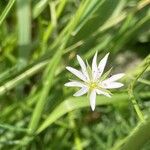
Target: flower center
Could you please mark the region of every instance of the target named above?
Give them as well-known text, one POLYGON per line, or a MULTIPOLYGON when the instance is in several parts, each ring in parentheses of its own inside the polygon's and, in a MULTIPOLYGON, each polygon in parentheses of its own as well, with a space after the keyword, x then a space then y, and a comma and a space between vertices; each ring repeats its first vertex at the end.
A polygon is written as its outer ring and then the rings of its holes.
POLYGON ((98 86, 96 82, 92 82, 88 84, 90 85, 89 86, 91 90, 97 88, 97 86, 98 86))

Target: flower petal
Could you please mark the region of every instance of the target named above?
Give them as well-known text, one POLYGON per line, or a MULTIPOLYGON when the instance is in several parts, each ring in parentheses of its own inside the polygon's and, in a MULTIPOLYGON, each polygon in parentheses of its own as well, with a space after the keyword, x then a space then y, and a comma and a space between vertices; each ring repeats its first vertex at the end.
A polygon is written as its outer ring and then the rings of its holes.
POLYGON ((103 88, 107 89, 111 89, 118 88, 122 87, 124 84, 117 82, 111 82, 109 83, 102 83, 103 88))
POLYGON ((121 73, 114 75, 107 79, 102 82, 106 83, 113 82, 120 79, 121 78, 125 75, 124 73, 121 73))
POLYGON ((96 103, 96 91, 94 89, 90 94, 90 103, 92 111, 94 111, 96 103))
POLYGON ((71 67, 67 67, 65 68, 79 78, 84 81, 87 81, 86 78, 82 73, 82 72, 75 69, 71 67))
POLYGON ((86 76, 87 80, 89 80, 89 76, 87 72, 87 68, 84 62, 80 56, 78 55, 77 54, 77 59, 81 67, 82 71, 82 73, 86 76))
POLYGON ((94 80, 95 80, 97 73, 97 52, 96 52, 93 58, 92 63, 92 76, 94 80))
POLYGON ((88 92, 88 88, 84 86, 85 87, 83 87, 72 96, 74 96, 79 97, 77 96, 81 96, 88 92))
POLYGON ((70 87, 81 87, 86 86, 82 83, 77 81, 70 81, 72 82, 68 82, 64 84, 65 86, 70 87))
POLYGON ((106 65, 107 60, 109 55, 109 54, 108 52, 105 56, 100 62, 98 66, 98 71, 96 79, 97 77, 97 79, 100 78, 103 72, 106 65))
POLYGON ((100 95, 102 95, 100 94, 107 96, 105 97, 110 97, 112 96, 108 93, 101 90, 98 90, 97 88, 96 93, 100 95))

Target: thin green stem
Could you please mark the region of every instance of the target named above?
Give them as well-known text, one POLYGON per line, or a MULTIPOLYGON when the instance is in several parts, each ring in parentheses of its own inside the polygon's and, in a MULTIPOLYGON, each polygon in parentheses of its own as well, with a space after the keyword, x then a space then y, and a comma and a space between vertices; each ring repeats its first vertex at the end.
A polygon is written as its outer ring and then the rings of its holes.
POLYGON ((138 116, 141 121, 144 121, 144 116, 141 110, 140 109, 139 105, 138 104, 134 95, 134 91, 133 90, 135 85, 138 80, 146 70, 149 66, 150 64, 150 56, 146 58, 145 63, 146 61, 145 66, 141 69, 141 73, 140 71, 136 78, 132 81, 128 88, 129 97, 131 101, 138 116))
POLYGON ((55 23, 59 18, 64 8, 67 1, 68 0, 64 0, 60 1, 60 2, 57 9, 56 8, 56 13, 54 7, 54 2, 51 2, 50 4, 51 8, 51 12, 52 16, 51 18, 56 18, 54 19, 51 21, 50 21, 48 26, 43 35, 43 42, 44 46, 42 47, 47 47, 46 44, 47 46, 47 42, 49 38, 50 37, 52 32, 56 27, 56 23, 55 23), (53 21, 54 20, 56 21, 53 21))

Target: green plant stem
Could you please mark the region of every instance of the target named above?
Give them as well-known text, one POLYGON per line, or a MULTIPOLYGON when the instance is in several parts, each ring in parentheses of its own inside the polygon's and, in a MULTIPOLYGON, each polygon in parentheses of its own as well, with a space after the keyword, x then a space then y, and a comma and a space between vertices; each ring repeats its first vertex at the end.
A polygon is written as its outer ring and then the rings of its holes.
MULTIPOLYGON (((46 44, 52 32, 52 31, 56 26, 50 22, 46 30, 43 35, 43 43, 46 44)), ((67 1, 68 0, 61 0, 58 7, 56 11, 56 19, 58 20, 64 8, 67 1)))
POLYGON ((141 73, 140 71, 139 73, 135 79, 131 82, 131 85, 130 83, 128 89, 129 97, 132 103, 137 114, 139 119, 142 121, 144 121, 144 116, 141 110, 140 109, 139 105, 138 104, 134 95, 134 91, 133 90, 135 85, 138 80, 146 70, 149 66, 150 64, 150 56, 146 58, 146 61, 145 66, 141 69, 141 73))

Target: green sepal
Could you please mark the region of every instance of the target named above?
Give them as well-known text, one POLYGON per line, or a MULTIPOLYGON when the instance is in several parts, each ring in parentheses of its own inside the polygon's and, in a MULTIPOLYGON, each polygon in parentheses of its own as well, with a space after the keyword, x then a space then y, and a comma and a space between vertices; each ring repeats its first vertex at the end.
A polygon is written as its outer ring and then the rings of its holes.
POLYGON ((100 81, 102 81, 106 79, 109 75, 113 68, 112 66, 108 71, 101 76, 100 81))

